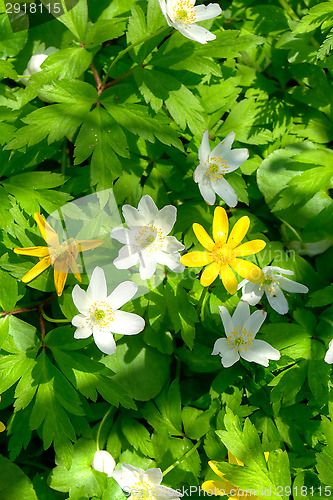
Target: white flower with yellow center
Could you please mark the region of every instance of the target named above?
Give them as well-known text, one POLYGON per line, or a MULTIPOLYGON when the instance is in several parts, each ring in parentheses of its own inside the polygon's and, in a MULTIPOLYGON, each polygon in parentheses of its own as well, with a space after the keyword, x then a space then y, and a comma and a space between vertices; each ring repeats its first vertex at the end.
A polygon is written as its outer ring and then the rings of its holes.
POLYGON ((210 205, 215 204, 216 194, 222 198, 228 206, 235 207, 238 201, 236 193, 223 176, 237 169, 248 158, 249 154, 248 150, 244 148, 231 150, 232 144, 235 138, 235 134, 233 131, 211 151, 208 139, 208 129, 203 134, 202 142, 198 152, 200 163, 194 171, 194 180, 198 185, 201 194, 206 202, 210 205))
POLYGON ((161 469, 157 468, 152 468, 145 471, 141 468, 137 468, 125 463, 121 464, 122 469, 116 469, 113 473, 113 477, 124 491, 130 495, 129 500, 179 500, 183 495, 179 492, 168 487, 163 486, 160 484, 163 478, 161 469))
POLYGON ((308 293, 308 288, 304 285, 289 279, 280 274, 294 275, 293 271, 288 270, 275 266, 267 266, 262 269, 264 276, 263 280, 259 283, 254 283, 250 282, 246 279, 239 283, 238 289, 242 288, 242 299, 252 305, 256 305, 261 299, 265 292, 268 301, 272 308, 277 312, 282 315, 287 313, 289 308, 288 303, 281 289, 293 293, 308 293))
POLYGON ((333 364, 333 339, 332 339, 329 344, 329 347, 327 351, 325 356, 324 361, 329 364, 333 364))
POLYGON ((222 366, 226 368, 231 366, 241 358, 250 362, 255 362, 264 366, 268 366, 269 359, 276 360, 280 358, 280 352, 266 342, 261 340, 256 340, 255 337, 266 317, 266 312, 259 310, 250 315, 249 304, 240 300, 232 317, 224 306, 219 306, 219 311, 226 334, 226 338, 221 338, 216 341, 213 348, 212 355, 220 354, 222 366))
POLYGON ((84 339, 92 335, 97 346, 104 354, 113 354, 116 349, 116 344, 112 333, 127 335, 135 335, 142 331, 145 325, 144 319, 135 314, 117 310, 134 297, 138 289, 137 285, 130 281, 126 281, 118 285, 110 295, 107 295, 107 287, 103 268, 97 267, 93 271, 87 291, 82 290, 79 285, 75 286, 72 293, 74 303, 80 313, 73 318, 72 323, 77 329, 74 334, 75 339, 84 339))
POLYGON ((146 195, 141 198, 137 209, 129 205, 124 205, 122 209, 125 220, 128 228, 116 227, 111 232, 111 237, 124 244, 113 263, 119 269, 127 269, 140 263, 140 275, 141 279, 150 279, 155 272, 157 263, 168 266, 173 271, 179 273, 183 271, 184 267, 180 262, 179 251, 184 250, 184 245, 179 242, 175 237, 168 235, 172 229, 176 219, 176 208, 171 205, 167 205, 159 211, 151 197, 146 195))
POLYGON ((181 34, 190 39, 200 43, 205 44, 209 41, 213 40, 217 37, 205 28, 196 24, 195 23, 219 16, 222 12, 221 7, 216 3, 210 4, 207 6, 203 5, 195 6, 196 0, 158 0, 163 14, 166 19, 168 24, 178 30, 181 34))

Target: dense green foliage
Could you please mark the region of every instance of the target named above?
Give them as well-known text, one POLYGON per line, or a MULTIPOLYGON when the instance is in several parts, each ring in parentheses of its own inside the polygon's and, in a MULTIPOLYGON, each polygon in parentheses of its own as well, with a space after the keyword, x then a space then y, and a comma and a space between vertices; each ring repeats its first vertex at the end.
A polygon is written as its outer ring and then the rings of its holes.
MULTIPOLYGON (((215 476, 207 462, 215 459, 227 478, 238 488, 271 489, 270 499, 288 498, 292 486, 294 499, 333 497, 333 419, 332 366, 324 362, 333 327, 333 169, 332 138, 333 2, 312 0, 219 0, 223 14, 202 24, 217 36, 205 45, 191 41, 167 25, 157 0, 81 0, 65 15, 26 30, 13 32, 3 2, 0 17, 0 286, 0 367, 1 419, 8 427, 1 437, 0 500, 119 499, 126 498, 114 479, 90 468, 96 448, 96 433, 105 414, 113 407, 102 425, 98 443, 116 459, 142 468, 159 467, 163 471, 177 462, 163 480, 172 489, 199 485, 215 476), (233 313, 242 293, 230 296, 217 278, 205 294, 196 274, 187 269, 181 275, 166 270, 163 281, 124 307, 147 321, 143 332, 133 337, 117 336, 117 353, 104 356, 90 339, 74 340, 72 289, 77 281, 70 274, 61 297, 55 295, 52 267, 26 285, 20 280, 37 262, 36 258, 14 254, 13 248, 44 245, 32 215, 38 211, 46 216, 59 209, 78 230, 81 239, 104 237, 105 244, 88 254, 89 271, 96 265, 109 265, 108 281, 115 284, 122 273, 111 266, 119 247, 108 235, 121 220, 103 216, 114 212, 113 195, 120 211, 125 203, 137 207, 142 196, 149 193, 159 209, 170 204, 177 207, 177 220, 172 233, 188 249, 201 250, 191 225, 197 221, 211 233, 214 208, 206 204, 192 178, 203 133, 208 128, 213 148, 233 130, 237 147, 249 149, 249 159, 227 178, 240 200, 235 208, 228 208, 218 196, 217 202, 227 209, 231 226, 244 214, 250 217, 249 239, 265 239, 267 248, 249 259, 262 267, 272 264, 294 271, 294 279, 310 288, 308 294, 286 294, 290 312, 282 316, 270 308, 265 298, 261 304, 268 316, 258 336, 280 351, 281 360, 271 361, 268 368, 241 360, 230 368, 222 368, 219 356, 210 356, 215 341, 224 334, 217 307, 223 305, 233 313), (32 55, 51 46, 58 48, 24 87, 21 77, 32 55), (71 201, 93 194, 89 215, 71 201), (243 468, 226 463, 227 449, 245 463, 243 468), (263 457, 263 451, 270 451, 267 464, 263 457), (122 51, 146 37, 146 41, 122 51)), ((81 269, 84 288, 89 277, 81 269)))

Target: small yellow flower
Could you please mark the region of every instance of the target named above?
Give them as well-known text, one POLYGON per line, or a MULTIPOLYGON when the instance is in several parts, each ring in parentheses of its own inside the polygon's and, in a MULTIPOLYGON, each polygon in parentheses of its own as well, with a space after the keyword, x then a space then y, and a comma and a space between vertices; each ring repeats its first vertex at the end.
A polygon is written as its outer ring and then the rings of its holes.
POLYGON ((16 254, 40 257, 40 261, 22 278, 23 283, 28 283, 39 275, 51 265, 54 267, 54 281, 56 290, 58 297, 62 294, 69 270, 69 268, 78 281, 82 281, 76 260, 80 252, 96 248, 102 244, 105 240, 98 239, 78 241, 73 238, 67 240, 60 244, 58 236, 54 229, 50 226, 40 214, 36 212, 34 218, 37 224, 43 238, 49 246, 43 246, 24 248, 15 248, 14 251, 16 254))
MULTIPOLYGON (((3 432, 6 428, 6 427, 0 420, 0 432, 3 432)), ((0 402, 1 400, 1 395, 0 397, 0 402)))
MULTIPOLYGON (((240 489, 236 487, 229 481, 224 478, 224 474, 219 470, 216 464, 219 462, 215 461, 209 461, 208 463, 212 470, 218 475, 221 480, 211 480, 207 481, 202 484, 202 489, 209 493, 214 491, 214 495, 218 496, 222 496, 231 494, 230 499, 235 500, 241 500, 245 497, 251 497, 252 500, 262 498, 250 493, 254 491, 249 489, 247 494, 246 489, 242 490, 240 495, 237 494, 240 489)), ((239 460, 228 450, 228 460, 230 464, 241 466, 245 465, 239 460)), ((265 459, 268 460, 269 452, 264 452, 265 459)))
POLYGON ((256 254, 266 246, 266 242, 262 240, 253 240, 240 245, 249 228, 250 222, 249 217, 245 216, 241 217, 236 223, 232 229, 228 239, 229 223, 226 211, 221 207, 216 207, 214 212, 213 223, 213 235, 214 241, 200 224, 194 223, 193 228, 195 234, 198 240, 207 251, 196 251, 185 254, 180 258, 180 262, 186 266, 191 267, 196 267, 208 265, 204 270, 199 281, 204 287, 208 286, 216 279, 219 273, 226 290, 231 294, 236 294, 238 283, 233 271, 235 271, 242 277, 254 283, 260 283, 265 279, 262 271, 259 267, 252 263, 239 258, 240 257, 256 254))

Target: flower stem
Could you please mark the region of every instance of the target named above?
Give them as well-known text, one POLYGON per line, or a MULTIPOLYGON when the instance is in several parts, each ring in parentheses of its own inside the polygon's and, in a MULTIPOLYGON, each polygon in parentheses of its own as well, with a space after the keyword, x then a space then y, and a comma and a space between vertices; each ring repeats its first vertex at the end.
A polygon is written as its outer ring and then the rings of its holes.
POLYGON ((163 472, 162 473, 163 477, 171 471, 179 464, 185 459, 189 457, 200 445, 201 443, 201 438, 193 447, 184 454, 181 458, 177 460, 171 465, 163 472))
POLYGON ((98 452, 100 450, 99 446, 100 436, 101 430, 106 420, 114 407, 111 406, 107 412, 105 414, 99 425, 97 432, 96 439, 96 444, 97 450, 98 452))
POLYGON ((196 308, 197 314, 198 312, 199 320, 201 316, 202 307, 204 300, 208 291, 208 288, 206 287, 204 287, 201 294, 198 302, 196 308))
POLYGON ((36 304, 32 306, 20 308, 21 309, 16 309, 9 312, 4 312, 6 311, 0 312, 0 317, 3 316, 7 316, 17 314, 23 312, 38 310, 38 309, 41 305, 43 308, 43 306, 56 298, 56 295, 53 295, 44 301, 36 304))
POLYGON ((286 221, 282 219, 281 220, 285 225, 286 226, 293 232, 302 245, 303 245, 303 241, 299 233, 286 221))
POLYGON ((168 28, 170 27, 168 26, 164 26, 152 34, 145 37, 134 43, 130 45, 125 49, 119 52, 109 67, 103 79, 103 84, 105 84, 112 69, 123 56, 132 49, 136 46, 141 44, 156 36, 161 33, 168 28))
POLYGON ((46 315, 44 311, 42 309, 42 317, 47 321, 53 323, 69 323, 71 322, 67 319, 54 319, 46 315))

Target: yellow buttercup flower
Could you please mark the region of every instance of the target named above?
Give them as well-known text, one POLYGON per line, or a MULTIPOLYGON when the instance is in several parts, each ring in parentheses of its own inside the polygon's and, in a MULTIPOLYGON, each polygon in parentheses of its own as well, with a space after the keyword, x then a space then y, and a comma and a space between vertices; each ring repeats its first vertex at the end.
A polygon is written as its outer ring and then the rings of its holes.
POLYGON ((198 223, 193 223, 193 228, 195 235, 206 251, 196 251, 185 254, 180 258, 180 262, 186 266, 191 267, 196 267, 208 265, 204 270, 199 281, 204 287, 208 286, 216 279, 219 273, 226 290, 231 294, 236 294, 238 285, 237 280, 233 271, 235 271, 242 277, 254 283, 260 283, 265 279, 262 271, 259 267, 252 263, 239 258, 240 257, 256 254, 266 246, 266 242, 262 240, 253 240, 240 245, 249 228, 250 222, 249 217, 245 216, 241 217, 236 223, 232 229, 228 239, 229 223, 226 211, 221 207, 216 207, 214 212, 213 223, 213 239, 209 236, 204 228, 198 223))
MULTIPOLYGON (((3 432, 6 428, 6 427, 0 420, 0 432, 3 432)), ((1 400, 1 395, 0 397, 0 402, 1 400)))
MULTIPOLYGON (((235 487, 231 482, 225 479, 224 475, 218 468, 216 464, 219 462, 215 461, 209 461, 208 463, 212 470, 218 475, 221 480, 211 480, 207 481, 202 484, 202 489, 209 493, 213 492, 214 495, 218 496, 231 495, 229 498, 233 500, 241 500, 245 497, 251 497, 252 500, 262 498, 255 494, 255 490, 243 489, 235 487), (238 495, 238 490, 241 490, 240 495, 238 495)), ((239 460, 228 450, 228 460, 230 464, 241 466, 245 465, 239 460)), ((264 452, 265 459, 268 460, 269 452, 264 452)))
POLYGON ((78 281, 82 281, 76 260, 80 252, 96 248, 102 244, 105 240, 98 239, 78 241, 73 238, 67 240, 60 244, 58 236, 54 229, 51 227, 39 213, 35 213, 34 218, 37 224, 43 238, 49 246, 41 246, 25 248, 15 248, 14 251, 17 254, 40 257, 40 261, 22 278, 23 283, 28 283, 39 275, 51 265, 54 267, 54 281, 56 290, 58 297, 62 294, 69 270, 69 268, 78 281))

